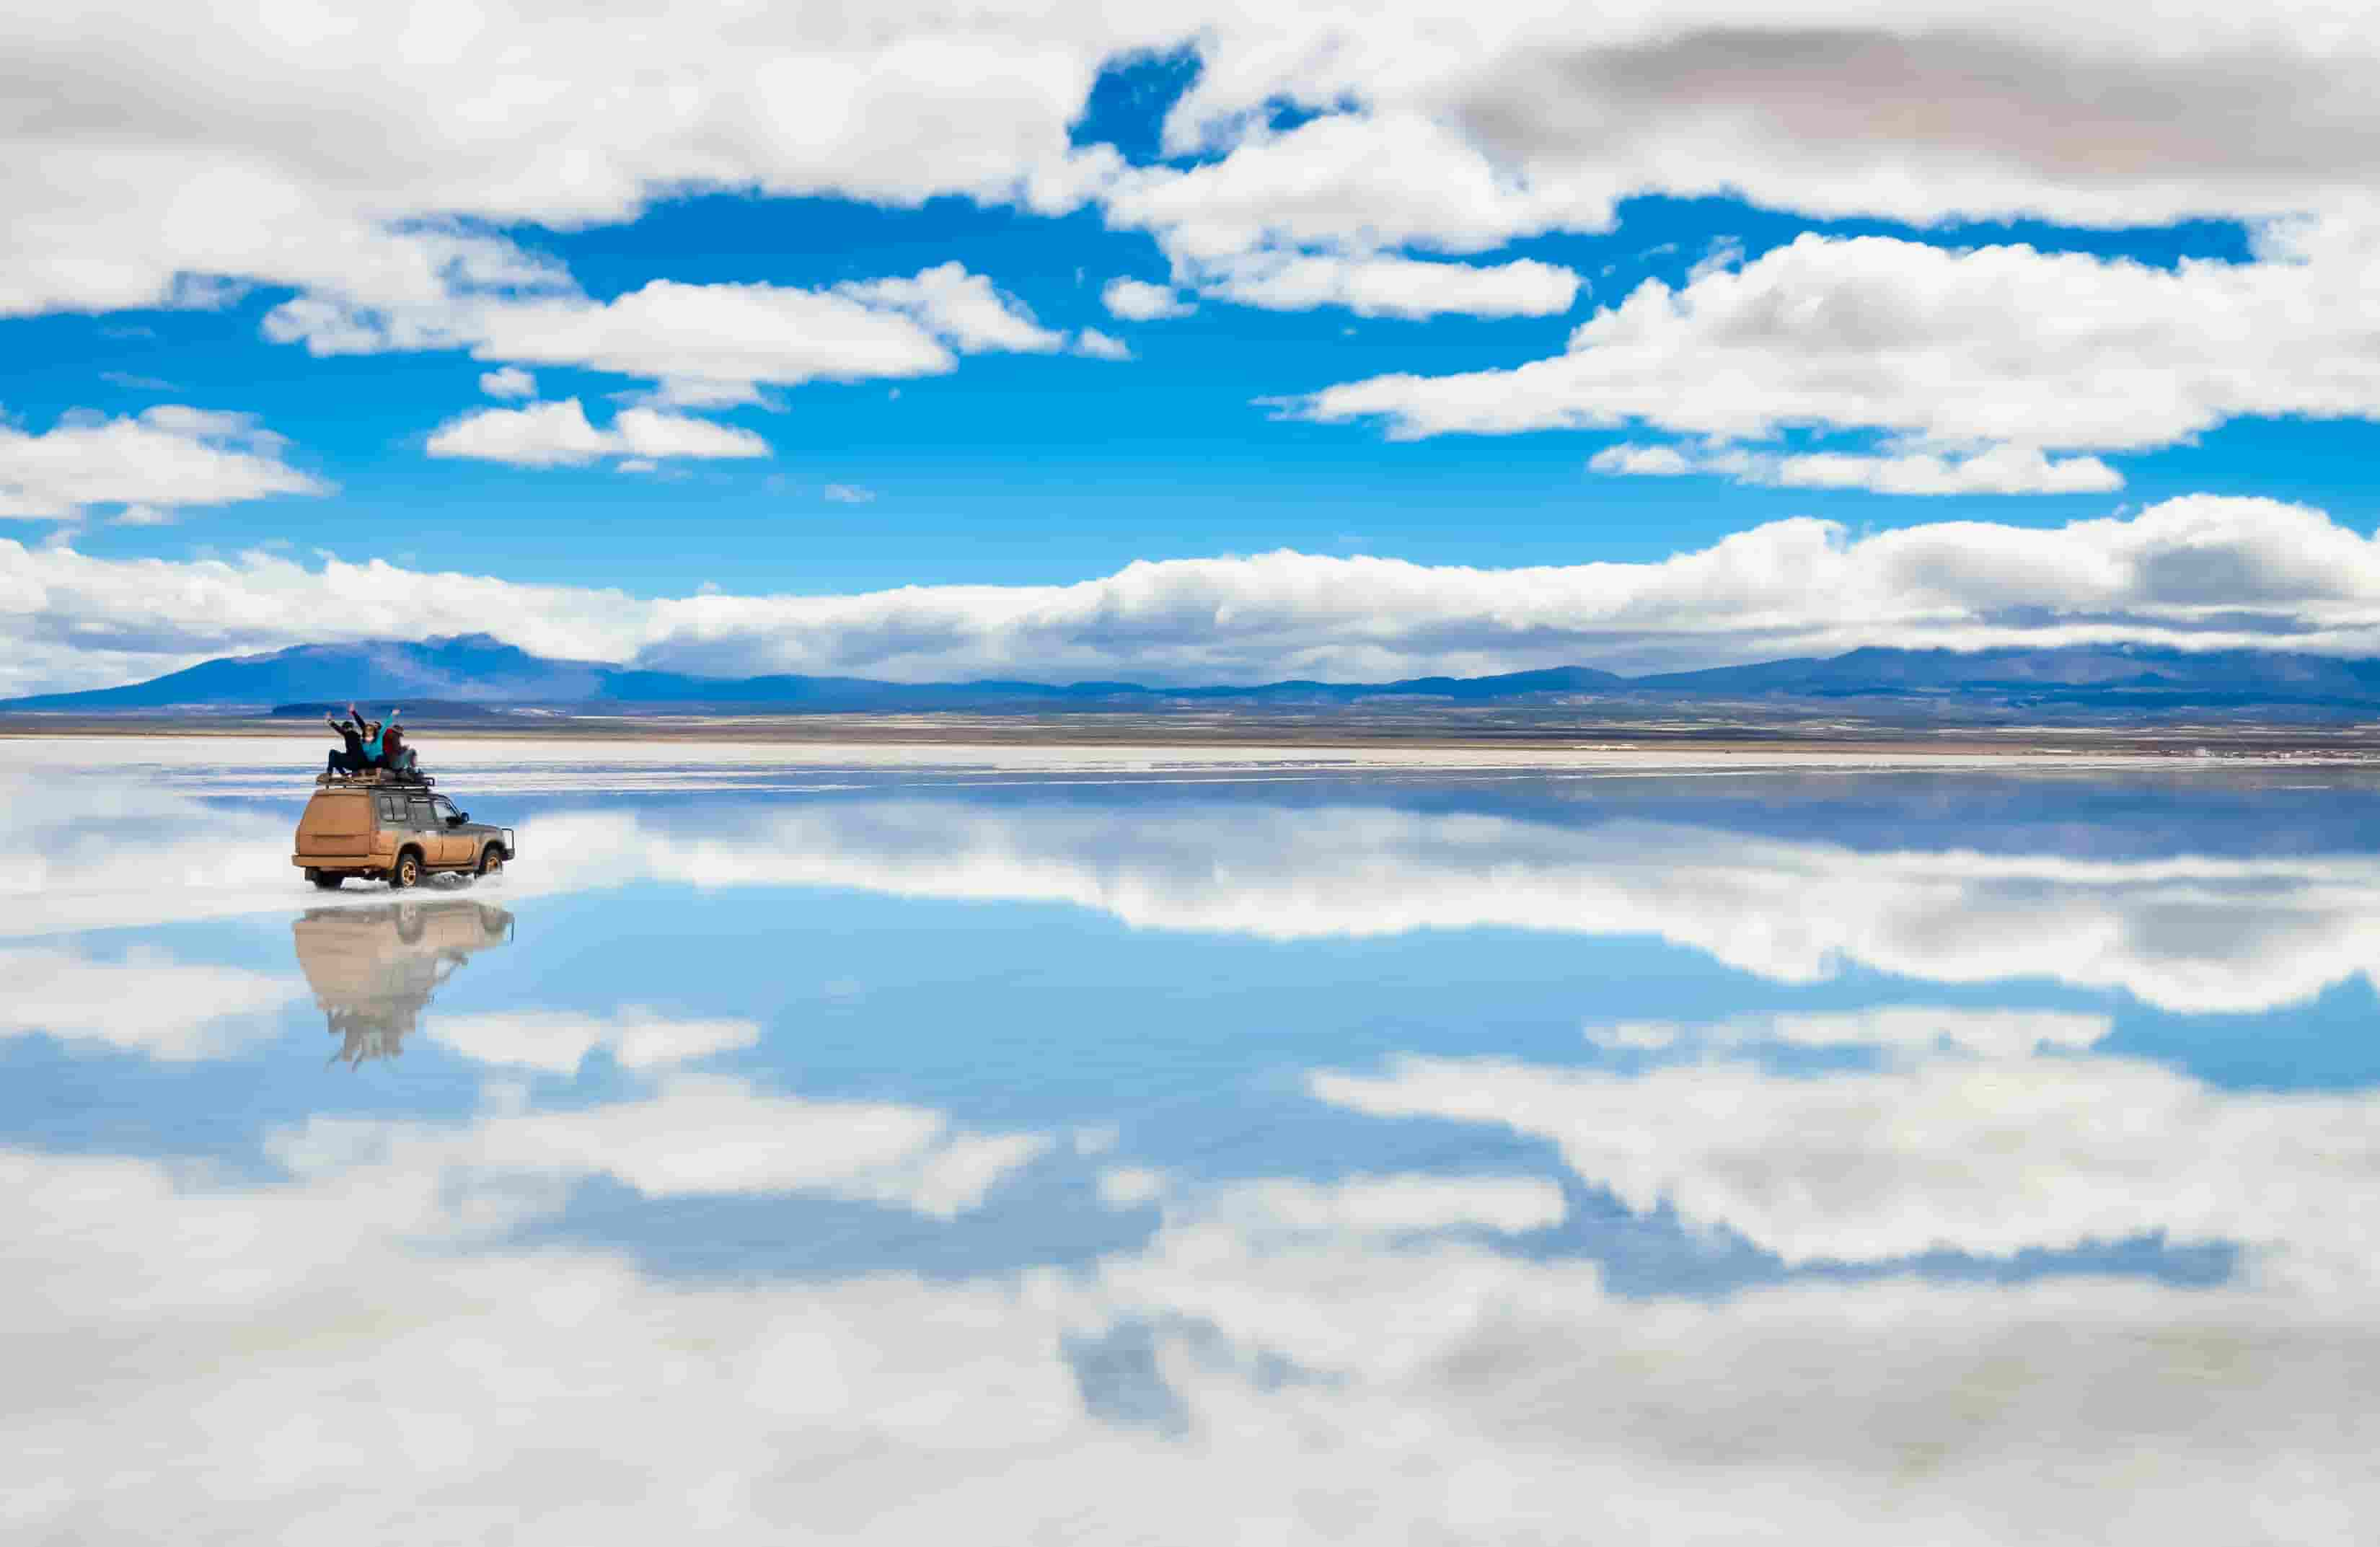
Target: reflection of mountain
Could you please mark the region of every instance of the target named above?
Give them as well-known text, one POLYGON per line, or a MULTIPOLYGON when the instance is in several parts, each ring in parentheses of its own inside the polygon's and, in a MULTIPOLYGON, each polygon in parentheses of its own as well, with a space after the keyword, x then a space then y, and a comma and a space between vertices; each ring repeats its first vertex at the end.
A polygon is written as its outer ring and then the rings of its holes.
POLYGON ((504 909, 476 901, 453 899, 390 904, 377 907, 312 908, 291 924, 298 960, 331 1031, 343 1040, 335 1057, 353 1066, 370 1058, 395 1056, 436 990, 474 954, 512 941, 515 917, 504 909))

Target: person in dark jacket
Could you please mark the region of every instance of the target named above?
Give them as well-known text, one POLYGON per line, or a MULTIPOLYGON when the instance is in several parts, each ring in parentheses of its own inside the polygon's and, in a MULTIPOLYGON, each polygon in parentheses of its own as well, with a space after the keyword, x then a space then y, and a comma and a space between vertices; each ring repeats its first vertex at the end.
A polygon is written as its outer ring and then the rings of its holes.
POLYGON ((354 706, 349 704, 347 720, 326 717, 326 725, 343 738, 344 748, 328 753, 326 773, 357 774, 371 765, 364 749, 362 722, 354 706))

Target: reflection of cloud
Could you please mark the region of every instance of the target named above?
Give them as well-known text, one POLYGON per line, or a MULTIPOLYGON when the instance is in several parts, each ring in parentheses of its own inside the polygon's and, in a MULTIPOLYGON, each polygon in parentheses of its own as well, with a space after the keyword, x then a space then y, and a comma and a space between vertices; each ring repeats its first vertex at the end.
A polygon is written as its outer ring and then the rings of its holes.
POLYGON ((0 950, 0 1037, 38 1032, 72 1043, 96 1043, 171 1062, 226 1056, 275 1034, 277 1028, 267 1017, 300 995, 298 984, 286 977, 215 965, 183 962, 151 947, 135 947, 117 959, 103 960, 66 950, 39 946, 0 950))
POLYGON ((759 1024, 742 1018, 703 1019, 673 1018, 642 1006, 628 1006, 609 1017, 561 1010, 494 1013, 445 1017, 431 1026, 431 1039, 480 1063, 573 1074, 587 1055, 600 1047, 623 1067, 641 1070, 697 1060, 716 1053, 749 1047, 759 1041, 759 1024))
POLYGON ((1593 1045, 1614 1050, 1655 1051, 1773 1044, 1805 1047, 1863 1047, 1900 1054, 1922 1053, 1946 1046, 1981 1056, 2022 1057, 2045 1047, 2087 1049, 2110 1032, 2113 1021, 2106 1016, 2040 1010, 1884 1005, 1845 1013, 1811 1013, 1745 1017, 1712 1024, 1636 1020, 1586 1027, 1584 1036, 1593 1045))
POLYGON ((889 1204, 943 1220, 978 1207, 994 1185, 1051 1147, 1043 1135, 961 1132, 937 1111, 900 1104, 813 1101, 767 1094, 734 1077, 681 1074, 668 1078, 651 1098, 571 1111, 493 1114, 462 1131, 428 1127, 398 1128, 320 1118, 282 1146, 283 1160, 308 1172, 377 1151, 418 1167, 465 1166, 480 1171, 565 1178, 606 1175, 650 1198, 802 1193, 889 1204))
MULTIPOLYGON (((2082 1278, 1998 1286, 1895 1280, 1759 1290, 1715 1303, 1623 1300, 1585 1264, 1513 1260, 1479 1245, 1187 1218, 1082 1274, 677 1284, 570 1247, 490 1248, 486 1198, 456 1184, 512 1142, 483 1121, 443 1151, 338 1142, 325 1124, 290 1182, 215 1186, 137 1160, 0 1152, 0 1323, 26 1330, 0 1409, 0 1512, 31 1538, 159 1537, 193 1517, 252 1541, 336 1525, 358 1539, 505 1533, 527 1544, 583 1541, 591 1506, 610 1531, 681 1529, 688 1508, 717 1539, 1234 1541, 1260 1520, 1281 1540, 1539 1541, 1560 1540, 2011 1542, 2049 1541, 2344 1541, 2380 1502, 2367 1456, 2380 1343, 2368 1301, 2082 1278), (1065 1351, 1123 1327, 1146 1328, 1144 1380, 1160 1386, 1181 1437, 1099 1416, 1065 1351)), ((515 1193, 507 1206, 534 1214, 557 1200, 515 1193)))
POLYGON ((1572 1170, 1641 1214, 1669 1204, 1690 1224, 1725 1227, 1788 1261, 1887 1261, 1939 1249, 1994 1256, 2161 1235, 2174 1243, 2238 1242, 2263 1249, 2265 1272, 2347 1272, 2380 1284, 2380 1092, 2316 1095, 2222 1090, 2149 1062, 2103 1057, 1974 1060, 1939 1055, 1881 1070, 1791 1078, 1741 1063, 1670 1066, 1627 1077, 1493 1060, 1398 1059, 1382 1077, 1318 1074, 1311 1084, 1322 1100, 1378 1116, 1429 1116, 1503 1126, 1558 1142, 1572 1170))
POLYGON ((1658 937, 1702 949, 1729 966, 1787 982, 1820 981, 1846 962, 1941 983, 2044 977, 2083 988, 2119 988, 2168 1010, 2257 1009, 2297 1001, 2380 963, 2380 860, 2362 854, 2101 859, 1952 850, 1871 850, 1633 818, 1576 826, 1482 814, 1258 805, 1254 799, 1161 807, 995 807, 937 798, 812 804, 725 828, 689 832, 644 823, 628 812, 576 813, 539 820, 532 834, 552 885, 599 884, 636 875, 715 885, 835 884, 912 897, 1061 901, 1109 913, 1135 927, 1221 932, 1281 940, 1489 927, 1658 937))
POLYGON ((1214 1189, 1197 1201, 1199 1212, 1245 1231, 1397 1236, 1469 1226, 1512 1234, 1551 1227, 1562 1222, 1568 1210, 1559 1187, 1542 1177, 1400 1175, 1354 1177, 1330 1186, 1278 1177, 1214 1189))
MULTIPOLYGON (((920 795, 728 808, 697 827, 616 809, 534 814, 520 823, 528 860, 506 872, 507 897, 656 879, 710 886, 842 885, 907 897, 1065 902, 1140 928, 1218 932, 1281 940, 1487 928, 1659 937, 1777 981, 1816 982, 1848 964, 1947 984, 2040 977, 2083 988, 2118 988, 2170 1011, 2253 1010, 2296 1002, 2380 964, 2380 858, 2359 852, 2089 857, 1943 847, 1876 848, 1636 817, 1566 822, 1487 813, 1267 803, 1261 797, 1155 802, 1135 794, 1097 804, 1019 805, 920 795)), ((146 790, 30 796, 24 810, 0 810, 0 933, 33 933, 288 906, 294 895, 286 822, 146 790)), ((2188 842, 2189 798, 2171 795, 2169 849, 2188 842)))

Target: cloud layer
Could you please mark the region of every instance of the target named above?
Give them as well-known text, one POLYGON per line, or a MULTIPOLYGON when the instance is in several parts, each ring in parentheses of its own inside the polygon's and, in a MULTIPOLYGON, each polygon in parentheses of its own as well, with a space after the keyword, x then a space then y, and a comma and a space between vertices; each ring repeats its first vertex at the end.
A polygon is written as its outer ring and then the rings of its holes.
MULTIPOLYGON (((1207 682, 1308 676, 1380 680, 1435 672, 1475 674, 1575 663, 1624 670, 1697 666, 1881 645, 1950 648, 2115 642, 2380 654, 2380 546, 2314 509, 2265 500, 2188 496, 2126 516, 2034 529, 1974 522, 1939 522, 1855 537, 1833 522, 1793 518, 1659 562, 1491 570, 1295 554, 1136 563, 1111 576, 1069 585, 917 587, 846 596, 700 594, 669 600, 328 559, 316 568, 268 553, 208 561, 117 560, 0 543, 0 693, 109 685, 226 654, 340 640, 409 638, 486 629, 535 652, 727 675, 806 671, 925 682, 989 676, 1207 682)), ((652 410, 624 410, 614 430, 489 445, 554 459, 631 449, 631 430, 650 431, 644 455, 683 455, 682 423, 652 410)))
POLYGON ((228 504, 278 494, 326 494, 332 486, 285 461, 288 443, 249 415, 164 404, 132 416, 110 419, 87 413, 69 414, 38 435, 0 420, 0 518, 73 521, 105 506, 117 506, 116 520, 128 524, 158 524, 183 508, 228 504))
POLYGON ((2252 262, 2182 262, 2173 269, 2011 245, 1957 251, 1900 238, 1804 236, 1744 265, 1709 268, 1678 290, 1654 280, 1577 327, 1564 354, 1515 367, 1439 376, 1392 374, 1326 388, 1295 408, 1320 420, 1380 420, 1396 437, 1644 426, 1721 443, 1770 440, 1787 430, 1880 432, 1904 443, 1900 455, 1875 457, 1614 450, 1604 471, 1713 470, 1760 482, 1915 493, 2076 492, 2115 487, 2114 472, 2094 457, 2046 459, 2044 452, 2168 447, 2242 416, 2380 419, 2380 303, 2374 303, 2369 223, 2345 220, 2275 228, 2252 262))

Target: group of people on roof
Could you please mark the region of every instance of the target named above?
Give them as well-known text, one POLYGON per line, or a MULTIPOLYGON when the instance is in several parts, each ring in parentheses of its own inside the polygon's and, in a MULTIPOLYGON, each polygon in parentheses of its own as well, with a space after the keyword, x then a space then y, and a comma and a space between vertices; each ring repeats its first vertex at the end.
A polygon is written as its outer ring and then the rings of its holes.
POLYGON ((343 748, 328 753, 326 773, 355 774, 375 770, 402 774, 418 773, 418 759, 414 749, 406 745, 402 727, 397 724, 402 709, 392 708, 385 721, 364 719, 352 702, 347 707, 347 718, 326 717, 326 724, 343 738, 343 748))

